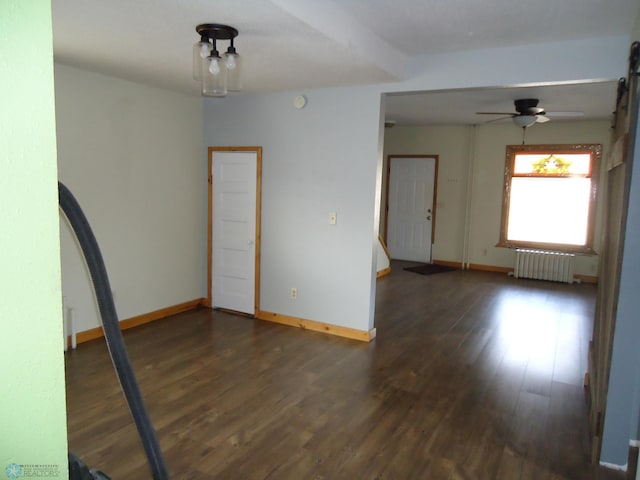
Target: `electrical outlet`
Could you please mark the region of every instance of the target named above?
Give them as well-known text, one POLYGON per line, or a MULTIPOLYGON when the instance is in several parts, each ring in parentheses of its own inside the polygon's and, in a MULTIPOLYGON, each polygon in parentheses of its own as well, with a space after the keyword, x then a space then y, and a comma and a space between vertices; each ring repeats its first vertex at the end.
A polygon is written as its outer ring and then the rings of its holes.
POLYGON ((297 288, 294 287, 293 289, 292 287, 290 293, 291 299, 296 300, 298 295, 298 293, 297 288))

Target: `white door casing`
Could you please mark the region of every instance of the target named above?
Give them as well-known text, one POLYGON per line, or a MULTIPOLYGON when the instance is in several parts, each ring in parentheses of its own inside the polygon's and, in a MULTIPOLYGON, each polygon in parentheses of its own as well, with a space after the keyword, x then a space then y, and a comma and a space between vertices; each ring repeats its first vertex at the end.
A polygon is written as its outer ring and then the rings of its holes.
POLYGON ((211 216, 210 249, 210 303, 213 308, 222 308, 254 315, 257 307, 256 284, 257 246, 258 184, 258 152, 230 148, 228 149, 212 149, 210 154, 211 190, 211 203, 209 207, 211 216))
POLYGON ((432 232, 434 216, 434 202, 435 182, 437 171, 437 156, 389 156, 389 163, 387 215, 387 246, 393 259, 406 260, 431 263, 432 232))

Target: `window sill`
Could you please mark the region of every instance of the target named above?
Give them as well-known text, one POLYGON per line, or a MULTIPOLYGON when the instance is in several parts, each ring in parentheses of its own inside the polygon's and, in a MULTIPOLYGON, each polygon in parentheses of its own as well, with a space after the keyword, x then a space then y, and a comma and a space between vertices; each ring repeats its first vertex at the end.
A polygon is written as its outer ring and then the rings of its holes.
POLYGON ((501 240, 495 246, 500 248, 521 249, 528 249, 541 250, 573 254, 577 255, 594 256, 599 254, 590 246, 584 246, 560 244, 545 243, 501 240))

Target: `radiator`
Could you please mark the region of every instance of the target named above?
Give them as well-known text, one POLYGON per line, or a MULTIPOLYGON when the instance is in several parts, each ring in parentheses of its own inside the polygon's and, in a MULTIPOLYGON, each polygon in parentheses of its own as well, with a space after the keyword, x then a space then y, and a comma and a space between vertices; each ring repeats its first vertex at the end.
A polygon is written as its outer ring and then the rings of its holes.
POLYGON ((525 278, 572 283, 575 281, 574 276, 574 263, 575 255, 573 254, 549 251, 526 249, 516 249, 516 260, 513 275, 516 278, 525 278))

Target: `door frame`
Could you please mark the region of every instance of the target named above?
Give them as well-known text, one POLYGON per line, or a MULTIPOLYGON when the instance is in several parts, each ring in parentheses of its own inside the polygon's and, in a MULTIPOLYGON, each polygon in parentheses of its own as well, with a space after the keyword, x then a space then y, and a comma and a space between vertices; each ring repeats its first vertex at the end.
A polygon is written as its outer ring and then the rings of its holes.
MULTIPOLYGON (((606 189, 603 208, 604 218, 601 236, 600 259, 601 268, 598 286, 592 336, 589 343, 587 371, 585 378, 585 385, 588 389, 588 410, 591 439, 591 461, 595 464, 600 461, 608 404, 615 339, 617 334, 616 329, 628 218, 633 166, 634 151, 638 128, 640 87, 637 73, 639 62, 640 44, 633 42, 629 56, 627 78, 621 78, 618 84, 616 107, 614 113, 612 139, 606 167, 606 189)), ((633 455, 637 456, 637 446, 629 445, 629 467, 633 465, 631 461, 633 455)), ((635 471, 627 470, 627 474, 637 474, 637 464, 635 471)))
POLYGON ((212 279, 213 275, 212 236, 213 212, 213 181, 212 177, 213 161, 214 152, 256 152, 256 220, 255 247, 255 278, 254 301, 254 317, 259 310, 260 301, 260 265, 261 243, 261 188, 262 166, 262 146, 236 146, 218 147, 210 146, 208 149, 208 191, 207 252, 207 262, 208 266, 207 279, 207 294, 205 306, 212 308, 213 304, 212 279))
MULTIPOLYGON (((388 225, 389 203, 389 191, 390 181, 391 163, 394 158, 431 158, 435 160, 434 176, 432 217, 431 240, 431 246, 435 243, 436 214, 437 208, 436 200, 437 198, 438 173, 439 159, 439 155, 430 154, 412 155, 404 155, 395 154, 387 156, 386 180, 385 197, 385 211, 384 240, 385 244, 388 244, 388 225)), ((433 263, 433 254, 431 254, 431 260, 433 263)))

